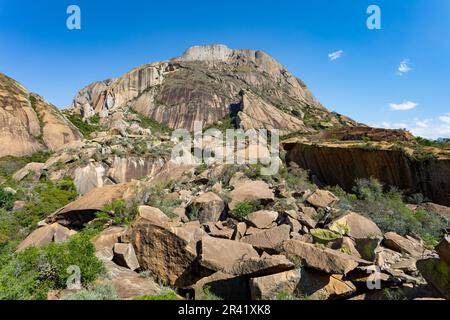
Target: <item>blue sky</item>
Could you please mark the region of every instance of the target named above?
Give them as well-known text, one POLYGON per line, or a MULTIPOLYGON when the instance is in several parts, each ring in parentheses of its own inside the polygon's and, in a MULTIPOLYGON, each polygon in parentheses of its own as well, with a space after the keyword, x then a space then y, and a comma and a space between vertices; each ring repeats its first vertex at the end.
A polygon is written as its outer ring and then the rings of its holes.
POLYGON ((59 107, 67 107, 78 90, 94 81, 119 76, 138 65, 179 56, 188 47, 198 44, 222 43, 231 47, 263 50, 275 57, 291 72, 306 82, 317 98, 328 108, 368 124, 389 127, 406 127, 415 134, 433 138, 450 136, 450 0, 382 0, 248 1, 181 1, 53 0, 0 0, 0 71, 14 78, 59 107), (66 9, 71 3, 81 7, 82 30, 69 31, 66 27, 66 9), (382 30, 369 30, 366 26, 366 9, 371 3, 381 7, 382 30), (338 59, 330 60, 329 54, 340 51, 344 52, 338 59), (403 71, 411 70, 400 75, 398 69, 403 61, 403 71))

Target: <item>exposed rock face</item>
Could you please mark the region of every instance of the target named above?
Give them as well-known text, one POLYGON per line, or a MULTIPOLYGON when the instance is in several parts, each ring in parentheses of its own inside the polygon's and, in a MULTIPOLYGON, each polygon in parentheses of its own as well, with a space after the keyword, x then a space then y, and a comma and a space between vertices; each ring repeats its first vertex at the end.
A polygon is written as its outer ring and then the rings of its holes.
POLYGON ((258 258, 259 256, 255 249, 250 244, 242 243, 230 240, 219 239, 211 237, 203 237, 201 243, 201 248, 200 263, 207 268, 216 271, 222 271, 230 268, 237 262, 242 259, 254 258, 258 258))
POLYGON ((326 248, 321 248, 315 245, 296 240, 288 240, 283 243, 283 249, 286 254, 297 257, 300 259, 303 265, 331 274, 346 274, 357 267, 360 264, 350 256, 337 251, 326 248))
POLYGON ((34 94, 29 93, 26 89, 15 81, 0 73, 0 144, 3 146, 0 150, 0 158, 8 155, 15 156, 20 156, 29 155, 46 148, 53 150, 58 149, 74 141, 81 140, 82 136, 78 130, 64 117, 58 109, 48 103, 40 97, 34 94))
POLYGON ((155 275, 156 279, 165 283, 179 287, 183 287, 193 284, 197 279, 190 278, 198 273, 191 271, 198 267, 196 263, 197 253, 197 242, 204 236, 204 232, 198 227, 185 225, 186 226, 175 227, 167 223, 158 223, 140 216, 127 231, 123 238, 124 242, 133 244, 139 263, 143 270, 149 270, 155 275))
POLYGON ((104 163, 90 163, 83 167, 76 168, 73 175, 74 177, 74 182, 78 192, 81 194, 85 194, 95 188, 115 183, 125 183, 130 182, 134 179, 141 179, 145 177, 150 176, 158 172, 163 167, 164 163, 163 159, 157 160, 135 157, 131 157, 123 158, 115 156, 109 166, 104 163))
POLYGON ((52 242, 61 242, 66 240, 73 235, 77 233, 57 223, 53 223, 55 224, 47 225, 37 229, 33 232, 20 244, 16 250, 18 252, 22 252, 31 247, 43 246, 52 242))
POLYGON ((297 131, 308 132, 314 131, 301 120, 307 114, 325 126, 341 124, 356 124, 351 120, 328 111, 314 98, 302 81, 290 74, 285 68, 264 52, 247 50, 233 50, 221 45, 191 47, 184 55, 176 59, 144 65, 129 72, 120 78, 94 83, 80 91, 74 99, 71 111, 88 118, 96 114, 105 117, 112 110, 129 106, 140 113, 172 128, 194 129, 194 120, 202 121, 206 125, 213 124, 231 113, 240 112, 239 118, 243 128, 260 128, 264 126, 281 130, 285 133, 297 131), (249 93, 241 97, 241 90, 245 90, 249 93))
POLYGON ((274 199, 274 193, 270 189, 268 184, 262 181, 250 181, 238 184, 234 190, 230 194, 231 201, 229 205, 230 209, 232 210, 240 203, 247 201, 270 201, 274 199))
POLYGON ((304 168, 309 170, 324 184, 333 186, 338 184, 347 191, 351 191, 357 178, 368 178, 373 177, 388 186, 395 186, 409 193, 420 193, 437 203, 450 206, 450 185, 447 180, 450 175, 450 157, 442 157, 421 161, 413 160, 400 151, 390 150, 367 150, 358 146, 335 144, 318 144, 306 143, 293 139, 283 144, 287 152, 287 163, 293 162, 304 168))
POLYGON ((57 222, 65 226, 81 227, 85 223, 90 221, 95 218, 95 213, 100 211, 107 205, 117 199, 122 199, 129 186, 125 184, 120 184, 118 185, 107 186, 94 189, 88 193, 51 215, 46 220, 47 223, 52 223, 57 222))
POLYGON ((143 278, 137 273, 131 270, 117 265, 110 261, 105 262, 106 275, 98 280, 99 283, 112 285, 114 288, 119 298, 124 300, 146 295, 159 295, 162 289, 152 280, 143 278))

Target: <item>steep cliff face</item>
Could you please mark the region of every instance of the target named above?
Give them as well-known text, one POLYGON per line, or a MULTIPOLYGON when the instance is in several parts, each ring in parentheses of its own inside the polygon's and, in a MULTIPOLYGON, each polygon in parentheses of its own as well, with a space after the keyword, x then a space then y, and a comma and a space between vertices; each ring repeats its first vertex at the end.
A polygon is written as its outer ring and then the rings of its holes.
POLYGON ((22 86, 12 79, 0 73, 0 157, 11 155, 12 156, 21 156, 28 155, 47 148, 53 150, 60 148, 69 143, 74 141, 81 140, 82 136, 76 128, 69 122, 65 118, 58 109, 48 103, 38 95, 30 93, 22 86))
POLYGON ((310 170, 323 184, 332 186, 338 185, 350 192, 357 178, 376 178, 387 186, 394 186, 409 193, 421 193, 434 202, 445 205, 450 205, 450 156, 441 156, 434 159, 422 160, 414 160, 401 151, 389 150, 367 150, 358 146, 331 145, 326 143, 320 144, 296 141, 287 141, 284 145, 287 155, 286 159, 288 163, 293 162, 306 169, 310 170))
MULTIPOLYGON (((330 112, 315 99, 303 82, 292 75, 280 64, 264 52, 248 50, 233 50, 221 45, 210 46, 196 46, 189 49, 181 57, 166 61, 141 66, 119 78, 95 83, 81 90, 76 96, 69 112, 88 118, 96 113, 105 118, 112 110, 130 107, 142 114, 174 129, 179 128, 193 129, 195 120, 201 121, 206 125, 212 124, 224 118, 235 105, 242 103, 241 90, 247 90, 263 102, 257 105, 266 104, 282 112, 287 120, 292 120, 292 124, 281 128, 308 133, 312 128, 312 124, 330 126, 337 124, 355 125, 355 123, 349 119, 330 112), (303 119, 308 118, 308 123, 304 126, 303 119)), ((249 124, 248 117, 242 122, 249 124)))

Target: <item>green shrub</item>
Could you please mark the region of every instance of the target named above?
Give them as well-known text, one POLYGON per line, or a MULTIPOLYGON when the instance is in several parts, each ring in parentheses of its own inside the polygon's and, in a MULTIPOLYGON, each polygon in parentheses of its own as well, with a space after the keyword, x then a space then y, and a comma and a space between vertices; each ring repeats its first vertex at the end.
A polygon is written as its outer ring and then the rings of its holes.
POLYGON ((0 261, 0 300, 15 300, 46 299, 49 290, 62 289, 66 287, 66 283, 71 275, 68 271, 68 266, 78 266, 80 270, 81 282, 84 286, 92 283, 103 270, 103 266, 100 260, 95 257, 95 249, 87 236, 79 234, 72 237, 69 241, 59 244, 53 243, 41 248, 34 247, 30 248, 23 252, 1 256, 0 261))
POLYGON ((154 296, 148 295, 134 298, 134 300, 181 300, 183 299, 177 295, 177 293, 172 290, 168 288, 164 288, 160 291, 162 292, 158 295, 152 295, 154 296))
POLYGON ((357 179, 356 184, 353 190, 355 192, 359 199, 369 201, 375 201, 379 199, 383 196, 383 185, 377 180, 373 178, 368 179, 357 179))
POLYGON ((427 246, 432 247, 442 238, 444 229, 448 226, 448 222, 435 213, 423 210, 419 210, 415 212, 409 209, 403 201, 403 195, 399 192, 393 189, 383 193, 381 184, 374 178, 369 180, 359 180, 354 190, 358 195, 344 193, 343 189, 334 188, 333 192, 340 198, 339 207, 344 210, 354 211, 366 216, 375 222, 383 232, 388 232, 392 231, 402 235, 411 235, 419 237, 423 240, 427 246))
POLYGON ((245 202, 238 203, 235 207, 231 212, 231 215, 235 218, 241 220, 245 218, 251 213, 256 212, 259 208, 259 204, 249 201, 243 201, 245 202))
POLYGON ((13 208, 15 199, 15 195, 12 193, 6 191, 2 188, 0 186, 0 209, 2 208, 6 210, 10 210, 13 208))
POLYGON ((72 294, 66 296, 61 300, 87 300, 91 301, 100 300, 119 300, 115 289, 113 286, 105 284, 99 284, 72 294))
POLYGON ((137 205, 133 204, 128 204, 122 200, 114 200, 113 202, 105 206, 97 215, 97 219, 103 220, 103 219, 112 221, 116 225, 128 225, 133 222, 138 213, 137 205))
POLYGON ((88 120, 83 120, 83 118, 79 115, 74 115, 66 114, 66 116, 71 123, 76 127, 78 128, 85 138, 90 138, 92 134, 100 129, 99 126, 99 116, 95 117, 95 116, 88 120))
POLYGON ((8 251, 13 247, 14 243, 10 243, 10 241, 19 241, 24 239, 35 227, 37 223, 59 209, 76 199, 77 195, 76 189, 71 179, 66 178, 58 182, 49 182, 39 183, 35 188, 30 191, 29 199, 29 203, 23 208, 14 212, 14 214, 5 210, 0 210, 0 254, 8 251))
POLYGON ((211 301, 223 300, 223 299, 212 292, 210 287, 208 286, 207 286, 203 288, 202 300, 211 301))

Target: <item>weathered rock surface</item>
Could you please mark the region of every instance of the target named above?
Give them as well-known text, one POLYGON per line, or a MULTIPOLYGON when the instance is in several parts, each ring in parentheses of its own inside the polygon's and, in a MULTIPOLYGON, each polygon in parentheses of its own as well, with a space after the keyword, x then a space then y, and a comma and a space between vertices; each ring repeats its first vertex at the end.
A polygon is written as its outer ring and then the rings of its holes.
POLYGON ((229 204, 230 209, 232 210, 240 203, 248 201, 270 201, 274 199, 274 192, 270 189, 268 184, 262 181, 248 181, 250 182, 239 183, 236 187, 230 194, 231 201, 229 204))
POLYGON ((129 186, 125 184, 120 184, 118 185, 112 185, 94 189, 88 193, 51 215, 46 220, 47 223, 57 222, 62 225, 67 226, 77 226, 79 227, 95 218, 95 213, 100 211, 108 204, 118 199, 122 199, 129 186))
POLYGON ((350 212, 332 222, 330 229, 345 234, 354 239, 364 239, 376 237, 382 237, 383 234, 377 225, 373 221, 354 212, 350 212))
POLYGON ((125 300, 147 295, 152 296, 160 294, 161 288, 153 280, 141 277, 139 274, 126 268, 119 266, 112 262, 109 261, 105 262, 106 274, 98 280, 98 283, 113 285, 119 299, 125 300))
POLYGON ((2 147, 0 150, 0 158, 8 155, 15 156, 21 156, 30 155, 46 148, 53 150, 60 148, 69 143, 74 141, 81 140, 82 136, 76 128, 63 116, 59 110, 45 101, 37 95, 29 93, 25 88, 12 79, 0 73, 0 144, 2 147))
POLYGON ((169 224, 160 225, 142 217, 138 217, 137 219, 130 227, 122 238, 123 242, 133 244, 140 265, 143 270, 150 270, 159 281, 179 287, 184 287, 196 282, 197 279, 192 279, 196 274, 202 276, 201 271, 195 273, 193 270, 198 267, 195 262, 197 257, 197 243, 206 234, 199 227, 187 225, 178 227, 174 227, 169 224))
POLYGON ((246 217, 246 221, 252 226, 257 227, 255 228, 265 229, 269 228, 274 227, 274 223, 276 226, 276 222, 279 216, 278 212, 272 211, 262 210, 250 214, 246 217))
POLYGON ((29 235, 26 239, 22 241, 20 245, 17 247, 16 252, 22 252, 31 247, 36 247, 43 246, 52 242, 63 242, 76 233, 76 232, 65 227, 57 223, 52 224, 44 226, 37 229, 29 235))
POLYGON ((310 170, 312 174, 316 176, 319 181, 325 185, 338 185, 348 192, 352 191, 356 179, 374 177, 387 186, 394 186, 411 194, 420 193, 437 203, 443 205, 450 206, 450 185, 447 180, 450 175, 450 159, 448 155, 425 161, 416 161, 410 158, 400 151, 386 149, 372 150, 365 149, 359 144, 351 144, 347 145, 328 143, 316 144, 292 139, 284 142, 284 148, 287 152, 286 160, 288 164, 292 162, 305 169, 310 170))
POLYGON ((229 269, 225 269, 226 273, 231 274, 238 276, 242 276, 257 277, 264 276, 272 274, 279 273, 292 269, 296 266, 283 255, 276 255, 272 256, 263 254, 263 256, 259 258, 256 257, 246 258, 236 261, 229 269))
POLYGON ((283 294, 294 295, 301 277, 301 272, 298 268, 294 270, 288 271, 281 273, 276 274, 263 277, 254 278, 250 280, 250 285, 251 295, 252 299, 257 300, 272 300, 276 299, 279 295, 283 294))
POLYGON ((316 269, 331 274, 346 274, 357 267, 359 264, 355 259, 350 256, 337 251, 296 240, 287 240, 282 245, 284 253, 288 256, 293 256, 298 258, 302 265, 316 269))
POLYGON ((401 253, 406 253, 414 257, 419 258, 423 256, 427 252, 425 248, 416 240, 405 238, 393 232, 389 232, 384 235, 384 240, 383 242, 386 247, 401 253))
POLYGON ((70 111, 88 118, 96 114, 106 118, 110 111, 129 106, 140 113, 172 128, 182 128, 193 130, 195 121, 202 121, 205 126, 218 122, 231 112, 240 112, 239 117, 244 128, 258 128, 262 126, 279 129, 285 132, 301 131, 308 132, 315 130, 303 124, 302 118, 307 114, 326 126, 355 123, 349 119, 328 111, 313 97, 303 82, 291 75, 285 68, 264 52, 247 50, 233 50, 221 45, 209 45, 189 48, 181 58, 145 65, 132 70, 120 78, 94 83, 80 91, 75 98, 70 111), (243 90, 250 92, 242 99, 239 93, 243 90))
POLYGON ((114 246, 114 262, 120 266, 125 267, 133 271, 134 271, 139 268, 139 263, 138 261, 132 244, 116 243, 114 246))
POLYGON ((122 227, 113 226, 104 230, 97 236, 92 240, 93 245, 94 245, 97 257, 103 260, 110 261, 113 259, 114 255, 113 249, 115 244, 119 241, 120 236, 124 233, 125 229, 122 227))
POLYGON ((255 249, 249 244, 239 242, 235 241, 210 237, 203 237, 201 241, 200 252, 200 264, 209 269, 216 271, 223 271, 232 268, 235 263, 242 259, 259 258, 259 256, 255 249))
POLYGON ((445 298, 450 300, 450 265, 445 262, 444 260, 435 258, 426 259, 417 261, 417 267, 423 277, 445 298))
POLYGON ((284 241, 290 239, 291 226, 285 224, 274 228, 269 229, 250 235, 246 236, 241 239, 242 242, 247 243, 258 249, 263 250, 273 251, 284 241))
POLYGON ((189 210, 191 217, 195 214, 196 215, 195 219, 199 219, 200 223, 214 222, 219 221, 220 218, 225 206, 224 202, 219 196, 212 192, 208 192, 201 195, 193 200, 189 210))
POLYGON ((307 198, 306 201, 313 206, 317 208, 324 208, 329 206, 336 202, 338 198, 330 192, 325 190, 322 190, 318 189, 307 198))

